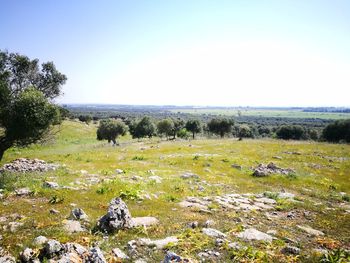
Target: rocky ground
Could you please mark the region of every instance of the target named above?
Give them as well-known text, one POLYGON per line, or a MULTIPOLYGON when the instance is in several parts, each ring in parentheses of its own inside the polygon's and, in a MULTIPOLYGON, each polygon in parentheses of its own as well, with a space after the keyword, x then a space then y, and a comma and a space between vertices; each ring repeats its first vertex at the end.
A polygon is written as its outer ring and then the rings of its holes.
POLYGON ((76 153, 69 149, 49 151, 36 149, 32 154, 39 158, 52 156, 45 161, 32 158, 19 158, 13 153, 15 161, 4 164, 0 177, 0 262, 230 262, 349 262, 350 236, 350 209, 348 172, 350 168, 348 146, 324 145, 296 145, 289 143, 282 147, 276 142, 238 142, 214 140, 212 141, 166 142, 155 141, 126 144, 116 148, 105 145, 92 144, 87 153, 83 147, 76 153))

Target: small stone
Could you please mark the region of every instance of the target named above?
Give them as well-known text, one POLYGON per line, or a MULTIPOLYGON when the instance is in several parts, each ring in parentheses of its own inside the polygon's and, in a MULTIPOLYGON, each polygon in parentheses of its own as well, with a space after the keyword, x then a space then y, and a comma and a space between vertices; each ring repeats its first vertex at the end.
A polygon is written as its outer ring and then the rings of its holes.
POLYGON ((154 183, 161 183, 162 182, 162 178, 158 176, 154 175, 152 176, 151 177, 150 175, 149 180, 156 182, 154 183))
POLYGON ((123 251, 118 248, 114 248, 112 251, 113 255, 119 259, 129 259, 129 255, 128 257, 123 251))
POLYGON ((141 245, 150 246, 148 247, 153 247, 153 246, 158 249, 162 249, 166 246, 171 243, 175 243, 174 244, 178 243, 178 238, 174 236, 170 236, 163 239, 153 240, 151 240, 147 238, 142 238, 138 240, 141 245))
POLYGON ((99 247, 95 247, 90 249, 88 258, 87 262, 102 263, 107 263, 107 262, 102 252, 99 247))
POLYGON ((44 249, 46 257, 51 258, 58 254, 62 252, 63 248, 63 247, 60 242, 59 242, 55 240, 49 240, 45 245, 44 249))
POLYGON ((21 222, 9 222, 8 226, 10 231, 11 232, 13 233, 17 231, 19 227, 23 226, 25 224, 21 222))
POLYGON ((272 242, 272 240, 273 238, 269 235, 260 231, 257 230, 253 228, 249 228, 251 229, 246 229, 246 230, 238 234, 237 237, 247 240, 256 240, 270 242, 268 243, 272 242))
POLYGON ((198 221, 192 221, 194 222, 190 222, 188 225, 188 227, 193 229, 198 227, 199 224, 198 221))
POLYGON ((85 231, 86 230, 82 227, 80 222, 79 221, 71 220, 63 220, 63 222, 64 226, 63 226, 66 231, 70 233, 81 232, 85 231))
POLYGON ((159 220, 157 218, 153 217, 134 217, 136 218, 132 218, 132 224, 134 227, 143 226, 150 226, 159 224, 159 220))
POLYGON ((207 228, 216 224, 215 223, 214 221, 209 219, 210 220, 208 220, 204 223, 204 227, 207 228))
POLYGON ((20 257, 23 262, 30 262, 34 261, 35 257, 35 252, 30 248, 25 248, 24 251, 23 250, 20 254, 20 257))
POLYGON ((53 208, 52 208, 48 211, 52 214, 58 214, 61 213, 57 210, 53 208))
POLYGON ((88 217, 86 213, 80 208, 76 208, 72 209, 72 210, 69 218, 75 220, 88 220, 88 217))
POLYGON ((15 190, 15 194, 18 196, 26 196, 31 194, 33 192, 28 188, 20 188, 15 190))
POLYGON ((312 236, 323 236, 324 234, 324 233, 318 230, 312 229, 311 227, 307 226, 303 226, 297 225, 298 228, 311 235, 312 236))
POLYGON ((167 263, 180 262, 184 262, 184 261, 180 256, 173 252, 169 251, 168 251, 163 261, 161 262, 163 263, 167 263))
POLYGON ((54 189, 58 189, 59 187, 58 183, 54 182, 45 181, 43 184, 43 187, 46 188, 54 189))
POLYGON ((121 169, 117 169, 115 170, 116 174, 122 174, 125 172, 121 169))
POLYGON ((282 248, 281 252, 282 254, 293 255, 299 255, 300 253, 300 249, 296 247, 292 246, 287 246, 283 248, 282 248))
POLYGON ((44 236, 40 236, 36 237, 33 241, 33 244, 36 245, 43 245, 49 240, 44 236))
POLYGON ((191 173, 184 173, 182 176, 181 174, 181 178, 184 179, 199 179, 199 176, 197 174, 191 173))
POLYGON ((223 233, 216 229, 210 228, 203 228, 202 230, 203 234, 204 234, 211 237, 220 238, 225 238, 227 235, 223 233))

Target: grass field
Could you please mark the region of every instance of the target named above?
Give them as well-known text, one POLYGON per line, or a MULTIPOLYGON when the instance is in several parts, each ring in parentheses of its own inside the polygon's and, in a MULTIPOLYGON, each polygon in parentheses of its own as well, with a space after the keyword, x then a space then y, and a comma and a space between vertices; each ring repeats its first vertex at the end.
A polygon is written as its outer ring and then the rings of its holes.
POLYGON ((271 117, 288 118, 308 118, 331 119, 335 120, 339 119, 346 119, 350 118, 350 113, 342 113, 320 112, 305 112, 301 110, 297 109, 294 110, 290 109, 283 110, 277 109, 276 110, 270 109, 228 109, 203 108, 193 109, 186 108, 182 109, 180 108, 171 111, 178 113, 177 112, 192 114, 199 114, 197 115, 206 114, 218 115, 231 116, 235 116, 235 117, 239 116, 239 112, 243 116, 271 117))
MULTIPOLYGON (((36 158, 62 165, 58 170, 44 173, 14 174, 0 174, 0 188, 5 189, 5 199, 0 202, 0 215, 7 218, 16 213, 21 215, 19 221, 24 224, 15 234, 2 229, 6 222, 0 222, 1 245, 15 255, 31 244, 35 237, 41 235, 64 242, 73 241, 89 246, 97 241, 108 258, 112 248, 118 247, 124 250, 128 241, 142 237, 161 238, 174 235, 180 239, 179 243, 167 245, 170 250, 199 261, 198 253, 207 249, 219 251, 220 255, 214 262, 246 261, 289 262, 318 262, 320 256, 315 249, 333 250, 350 248, 350 208, 349 204, 350 186, 350 145, 272 140, 201 139, 189 141, 167 141, 156 138, 137 141, 127 136, 120 139, 120 146, 115 147, 96 140, 96 126, 66 120, 62 125, 56 139, 45 145, 35 145, 26 149, 13 148, 6 152, 1 165, 19 157, 36 158), (272 219, 263 211, 244 211, 224 209, 214 202, 206 212, 180 207, 178 203, 188 197, 220 196, 231 193, 263 193, 269 191, 267 195, 276 199, 275 215, 272 219), (107 237, 93 230, 98 219, 106 213, 108 203, 112 198, 121 195, 127 204, 132 216, 153 216, 159 219, 159 225, 120 231, 107 237), (88 232, 68 234, 62 229, 62 222, 69 214, 73 204, 83 209, 89 216, 88 232), (189 229, 187 224, 197 220, 201 226, 206 220, 214 220, 214 228, 227 234, 227 242, 237 242, 241 248, 235 249, 226 246, 216 247, 214 239, 203 234, 200 229, 189 229), (289 176, 276 174, 261 178, 253 177, 251 167, 272 161, 281 167, 294 169, 296 173, 289 176), (250 226, 264 232, 275 230, 273 243, 243 241, 237 237, 237 233, 250 226), (45 180, 57 182, 61 186, 79 186, 81 190, 49 189, 41 187, 45 180), (319 237, 311 236, 298 229, 296 225, 307 225, 323 232, 324 236, 319 237), (18 197, 11 194, 13 190, 22 187, 28 187, 35 193, 28 197, 18 197), (301 255, 284 255, 280 250, 288 244, 301 248, 301 255), (295 194, 294 200, 279 199, 273 194, 283 191, 295 194), (184 180, 180 177, 187 172, 197 174, 200 178, 184 180), (162 178, 160 183, 148 178, 154 174, 162 178), (53 208, 59 210, 59 214, 52 214, 48 211, 53 208), (241 170, 232 168, 232 164, 243 166, 241 170), (116 174, 115 169, 122 169, 125 174, 116 174), (98 179, 97 183, 90 183, 92 178, 98 179), (59 200, 52 204, 49 200, 59 200)), ((144 255, 149 262, 159 262, 164 257, 165 251, 152 249, 144 255)))

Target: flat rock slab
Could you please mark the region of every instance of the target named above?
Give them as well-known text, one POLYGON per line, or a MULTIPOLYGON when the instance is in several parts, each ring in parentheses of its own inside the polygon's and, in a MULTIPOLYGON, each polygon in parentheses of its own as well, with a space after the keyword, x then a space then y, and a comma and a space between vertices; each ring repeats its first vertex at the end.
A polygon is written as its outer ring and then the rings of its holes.
POLYGON ((158 249, 162 249, 170 243, 178 244, 178 238, 175 236, 171 236, 163 239, 153 240, 146 238, 142 238, 138 240, 141 245, 148 246, 152 247, 153 246, 157 248, 158 249))
POLYGON ((134 227, 143 226, 150 226, 159 224, 159 220, 157 218, 153 217, 136 217, 132 218, 132 224, 134 227))
POLYGON ((66 231, 70 233, 81 232, 85 231, 85 230, 81 225, 79 221, 73 220, 63 220, 63 226, 66 231))
POLYGON ((119 259, 129 259, 129 255, 128 257, 122 250, 118 248, 114 248, 113 250, 112 248, 112 254, 119 259))
POLYGON ((253 228, 249 228, 251 229, 246 229, 246 230, 238 234, 237 237, 241 238, 245 240, 255 240, 269 242, 269 243, 272 242, 273 237, 267 234, 257 230, 253 228))
POLYGON ((308 226, 302 226, 298 225, 297 227, 307 233, 311 235, 312 236, 322 236, 325 234, 322 231, 316 230, 308 226))
POLYGON ((216 229, 212 228, 203 228, 202 230, 203 234, 204 234, 211 237, 220 238, 225 238, 227 235, 216 229))
POLYGON ((20 188, 15 190, 15 194, 18 196, 26 196, 31 194, 33 192, 28 188, 20 188))

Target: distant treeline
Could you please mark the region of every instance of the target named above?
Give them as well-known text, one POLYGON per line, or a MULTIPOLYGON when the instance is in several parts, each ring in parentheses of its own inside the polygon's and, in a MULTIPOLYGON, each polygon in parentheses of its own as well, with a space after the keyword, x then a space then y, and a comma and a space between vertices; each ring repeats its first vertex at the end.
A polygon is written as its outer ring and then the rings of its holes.
POLYGON ((303 111, 306 112, 319 112, 336 113, 350 113, 350 108, 346 108, 330 107, 319 107, 315 108, 304 108, 303 111))

